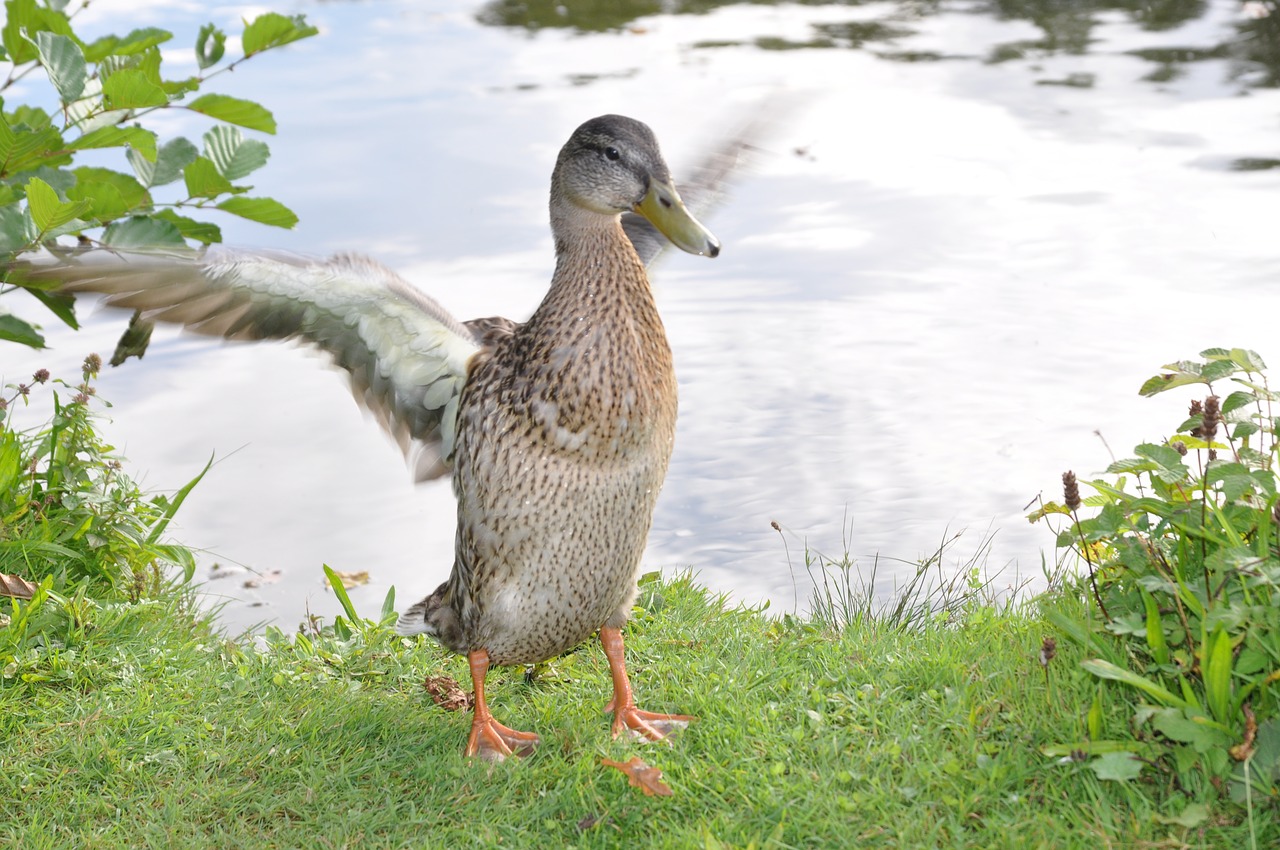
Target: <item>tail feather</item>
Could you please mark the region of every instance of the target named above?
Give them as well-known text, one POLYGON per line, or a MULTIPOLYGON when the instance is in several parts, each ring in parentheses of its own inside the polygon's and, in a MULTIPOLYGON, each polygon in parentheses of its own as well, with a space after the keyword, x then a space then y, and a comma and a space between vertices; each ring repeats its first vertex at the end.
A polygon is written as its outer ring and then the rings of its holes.
POLYGON ((406 636, 421 634, 427 634, 437 636, 433 624, 428 621, 427 617, 434 595, 407 608, 398 619, 396 625, 396 630, 398 634, 406 636))

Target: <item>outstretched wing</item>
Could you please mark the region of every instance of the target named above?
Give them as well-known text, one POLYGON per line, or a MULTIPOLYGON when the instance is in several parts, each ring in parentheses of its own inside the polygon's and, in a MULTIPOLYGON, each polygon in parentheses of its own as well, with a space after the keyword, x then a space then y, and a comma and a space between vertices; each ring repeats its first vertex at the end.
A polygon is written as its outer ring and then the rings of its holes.
POLYGON ((141 310, 144 319, 177 323, 195 332, 236 340, 297 339, 327 352, 350 377, 353 394, 410 457, 418 481, 448 473, 453 450, 459 400, 471 357, 483 348, 481 336, 449 315, 441 306, 386 267, 367 257, 344 253, 323 261, 282 253, 238 251, 215 246, 204 251, 126 252, 91 251, 67 260, 19 262, 10 267, 13 281, 56 282, 59 291, 103 293, 108 305, 141 310))

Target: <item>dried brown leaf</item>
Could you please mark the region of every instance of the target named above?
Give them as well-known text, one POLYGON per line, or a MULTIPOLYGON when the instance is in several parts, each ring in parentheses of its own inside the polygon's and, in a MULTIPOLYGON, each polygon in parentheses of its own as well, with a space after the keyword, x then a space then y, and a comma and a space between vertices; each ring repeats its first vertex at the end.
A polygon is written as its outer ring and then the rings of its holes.
POLYGON ((241 585, 245 588, 251 589, 260 587, 263 585, 276 583, 281 580, 283 574, 281 569, 276 569, 265 573, 261 574, 253 578, 245 580, 241 585))
POLYGON ((613 767, 627 774, 630 785, 641 789, 646 796, 673 796, 673 790, 662 781, 662 773, 660 769, 649 766, 638 757, 634 757, 624 763, 605 758, 601 758, 601 763, 606 766, 613 767))
POLYGON ((39 586, 26 580, 19 576, 0 573, 0 596, 5 596, 22 599, 31 599, 39 586))
POLYGON ((471 694, 463 690, 455 680, 446 676, 428 676, 424 681, 424 687, 437 705, 448 711, 464 710, 472 706, 473 698, 471 694))
POLYGON ((1249 703, 1243 703, 1242 708, 1245 718, 1245 728, 1242 742, 1229 748, 1229 753, 1235 761, 1246 761, 1255 751, 1255 743, 1258 727, 1255 715, 1249 703))
POLYGON ((334 571, 342 582, 344 588, 349 589, 366 584, 371 580, 367 570, 351 572, 334 571))

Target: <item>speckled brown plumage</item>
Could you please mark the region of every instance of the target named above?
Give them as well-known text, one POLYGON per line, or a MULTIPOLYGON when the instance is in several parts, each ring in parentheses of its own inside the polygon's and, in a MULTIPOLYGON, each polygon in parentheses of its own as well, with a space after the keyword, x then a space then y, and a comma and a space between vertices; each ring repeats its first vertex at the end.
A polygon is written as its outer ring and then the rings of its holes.
POLYGON ((614 727, 656 740, 691 718, 644 713, 635 707, 623 662, 621 632, 636 593, 636 575, 671 452, 676 419, 676 384, 670 351, 638 249, 651 259, 662 235, 687 252, 716 256, 720 245, 683 207, 648 126, 611 114, 584 123, 561 149, 552 177, 550 211, 557 261, 550 289, 533 316, 522 324, 497 317, 459 323, 427 296, 374 260, 347 254, 321 262, 290 255, 211 248, 207 251, 90 252, 65 261, 11 265, 11 278, 57 283, 63 291, 105 292, 108 303, 140 310, 147 318, 181 323, 195 331, 239 339, 298 339, 326 350, 349 375, 357 398, 414 458, 419 479, 452 472, 459 514, 454 563, 448 580, 399 619, 404 633, 427 632, 469 658, 477 692, 468 753, 494 759, 530 752, 538 737, 503 727, 490 714, 482 691, 488 665, 535 663, 565 651, 598 631, 614 678, 614 727))
POLYGON ((606 623, 622 626, 634 595, 636 572, 672 447, 676 417, 676 386, 670 351, 644 271, 616 221, 591 238, 591 244, 564 252, 547 298, 527 324, 476 359, 461 400, 453 485, 459 502, 455 567, 444 602, 452 607, 460 628, 444 640, 461 653, 484 647, 495 664, 536 663, 573 647, 606 623))

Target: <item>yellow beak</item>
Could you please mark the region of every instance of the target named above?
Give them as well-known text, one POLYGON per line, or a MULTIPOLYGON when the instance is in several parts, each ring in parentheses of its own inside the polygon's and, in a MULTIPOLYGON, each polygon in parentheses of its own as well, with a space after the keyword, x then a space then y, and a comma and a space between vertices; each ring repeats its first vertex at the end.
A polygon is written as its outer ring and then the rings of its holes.
POLYGON ((712 233, 693 217, 683 203, 672 184, 651 179, 649 189, 641 201, 634 206, 635 211, 646 219, 676 246, 689 253, 716 258, 720 250, 720 243, 712 233))

